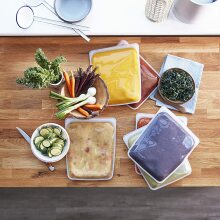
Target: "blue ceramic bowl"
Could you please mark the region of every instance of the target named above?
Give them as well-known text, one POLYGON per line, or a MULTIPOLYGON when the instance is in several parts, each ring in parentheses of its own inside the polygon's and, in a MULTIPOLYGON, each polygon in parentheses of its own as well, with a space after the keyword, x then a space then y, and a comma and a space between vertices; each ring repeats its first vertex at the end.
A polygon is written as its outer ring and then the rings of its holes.
POLYGON ((55 11, 58 16, 58 17, 64 21, 71 23, 80 21, 84 19, 89 13, 91 9, 92 5, 92 0, 55 0, 54 5, 55 11))

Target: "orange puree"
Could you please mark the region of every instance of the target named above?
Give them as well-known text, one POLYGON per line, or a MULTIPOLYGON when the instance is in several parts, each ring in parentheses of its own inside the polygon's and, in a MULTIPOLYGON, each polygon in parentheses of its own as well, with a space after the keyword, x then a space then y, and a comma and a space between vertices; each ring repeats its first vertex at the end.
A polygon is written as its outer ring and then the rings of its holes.
POLYGON ((141 99, 141 83, 139 61, 139 56, 135 48, 123 48, 121 49, 116 49, 108 51, 104 51, 95 53, 92 57, 92 62, 93 66, 98 68, 98 72, 101 74, 101 77, 105 82, 108 88, 110 96, 109 105, 119 105, 137 102, 141 99))

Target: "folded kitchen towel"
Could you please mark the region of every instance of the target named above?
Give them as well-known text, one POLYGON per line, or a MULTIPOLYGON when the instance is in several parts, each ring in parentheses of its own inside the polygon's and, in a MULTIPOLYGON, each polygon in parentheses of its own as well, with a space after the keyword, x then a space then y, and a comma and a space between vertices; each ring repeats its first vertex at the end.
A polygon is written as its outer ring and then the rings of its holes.
MULTIPOLYGON (((191 100, 187 102, 182 105, 185 109, 187 114, 188 113, 192 113, 191 114, 195 113, 196 106, 198 95, 199 88, 203 71, 204 67, 204 65, 200 63, 187 59, 175 56, 168 54, 165 59, 160 71, 159 75, 161 76, 165 71, 171 68, 179 68, 183 69, 192 75, 193 79, 194 79, 196 88, 195 93, 191 100)), ((168 108, 172 109, 177 110, 176 108, 170 105, 168 105, 162 102, 155 97, 155 96, 157 92, 156 90, 151 96, 151 99, 155 100, 157 106, 165 106, 168 108)))

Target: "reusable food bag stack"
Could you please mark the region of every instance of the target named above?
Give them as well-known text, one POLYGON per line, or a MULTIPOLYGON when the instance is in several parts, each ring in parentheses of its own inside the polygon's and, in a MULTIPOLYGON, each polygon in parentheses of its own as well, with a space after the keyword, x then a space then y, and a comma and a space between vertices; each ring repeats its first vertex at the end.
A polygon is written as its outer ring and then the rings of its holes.
POLYGON ((139 46, 136 44, 129 44, 131 45, 118 46, 92 51, 90 53, 90 60, 92 65, 97 68, 97 72, 101 73, 101 77, 105 82, 108 88, 110 96, 109 105, 113 106, 118 105, 124 105, 134 103, 141 99, 141 94, 140 71, 139 50, 139 46))
POLYGON ((156 190, 172 183, 187 176, 191 173, 191 167, 187 159, 194 149, 199 144, 199 140, 186 125, 186 118, 182 117, 179 118, 166 108, 162 107, 156 115, 137 114, 136 120, 138 129, 124 136, 124 141, 129 150, 128 155, 130 158, 136 165, 140 173, 152 190, 156 190), (141 123, 141 120, 145 120, 145 123, 141 123), (146 119, 150 119, 150 120, 146 123, 146 119), (148 124, 143 127, 142 128, 144 124, 148 124))
POLYGON ((100 77, 104 80, 108 88, 109 94, 110 95, 109 104, 110 106, 127 105, 132 109, 136 109, 140 107, 150 96, 156 88, 158 84, 159 79, 159 75, 157 73, 143 57, 139 55, 139 44, 130 44, 126 41, 122 41, 116 46, 102 49, 94 50, 89 53, 90 63, 96 68, 98 73, 100 73, 100 77))

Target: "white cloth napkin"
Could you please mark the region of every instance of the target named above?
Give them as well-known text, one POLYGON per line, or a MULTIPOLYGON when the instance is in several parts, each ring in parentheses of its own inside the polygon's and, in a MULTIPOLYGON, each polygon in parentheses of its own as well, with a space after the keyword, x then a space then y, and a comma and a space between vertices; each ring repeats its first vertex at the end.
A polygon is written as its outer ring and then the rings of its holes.
MULTIPOLYGON (((162 73, 171 68, 179 68, 183 69, 189 73, 192 74, 193 80, 194 78, 196 88, 195 93, 191 100, 184 104, 183 105, 185 108, 187 113, 191 113, 191 114, 195 113, 196 106, 198 95, 199 88, 203 71, 204 67, 204 65, 200 63, 187 59, 175 56, 168 54, 165 59, 161 68, 159 75, 160 75, 161 77, 162 73)), ((178 110, 172 106, 165 104, 155 98, 155 93, 156 95, 157 90, 151 95, 151 99, 155 100, 157 106, 165 106, 168 108, 176 110, 178 110)))

